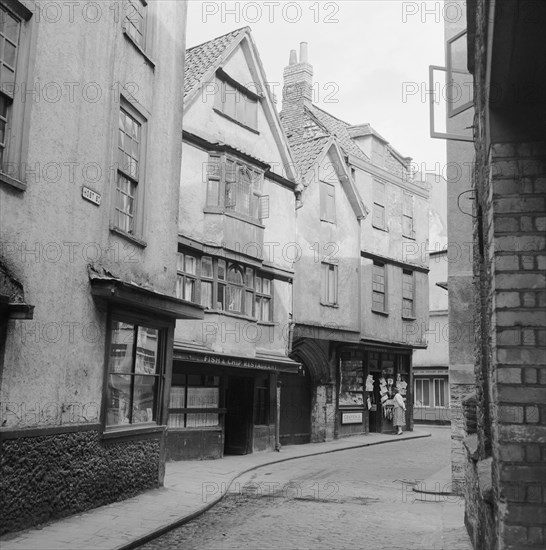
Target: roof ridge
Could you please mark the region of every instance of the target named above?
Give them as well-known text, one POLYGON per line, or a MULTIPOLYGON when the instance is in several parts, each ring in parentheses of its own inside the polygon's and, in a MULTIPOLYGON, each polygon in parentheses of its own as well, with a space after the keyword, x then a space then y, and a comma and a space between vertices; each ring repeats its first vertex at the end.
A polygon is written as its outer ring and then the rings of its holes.
POLYGON ((217 36, 213 38, 186 49, 186 53, 189 52, 194 49, 204 46, 204 45, 215 41, 230 35, 236 36, 239 32, 248 30, 251 31, 251 27, 249 25, 233 30, 222 35, 217 36))
MULTIPOLYGON (((314 108, 335 119, 348 127, 352 125, 328 112, 312 103, 309 104, 314 108)), ((309 109, 309 105, 305 105, 306 108, 309 109)))

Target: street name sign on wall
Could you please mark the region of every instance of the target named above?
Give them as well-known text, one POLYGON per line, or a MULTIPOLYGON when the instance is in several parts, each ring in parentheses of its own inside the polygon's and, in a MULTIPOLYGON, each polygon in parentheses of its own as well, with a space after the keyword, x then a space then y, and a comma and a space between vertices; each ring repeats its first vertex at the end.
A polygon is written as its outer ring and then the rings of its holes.
POLYGON ((101 203, 101 195, 87 187, 84 186, 82 189, 82 197, 88 201, 93 203, 97 205, 98 207, 101 203))

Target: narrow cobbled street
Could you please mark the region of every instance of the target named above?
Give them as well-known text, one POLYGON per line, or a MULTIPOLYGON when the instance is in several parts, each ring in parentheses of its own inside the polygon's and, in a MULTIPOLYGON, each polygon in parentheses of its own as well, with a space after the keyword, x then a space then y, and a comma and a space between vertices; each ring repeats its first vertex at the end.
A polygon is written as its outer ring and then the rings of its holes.
POLYGON ((176 549, 303 549, 343 549, 466 550, 470 548, 463 524, 463 500, 453 495, 428 497, 428 503, 420 494, 413 491, 414 485, 426 479, 449 463, 450 430, 446 427, 432 427, 430 438, 392 443, 299 459, 260 468, 237 479, 224 500, 197 519, 141 547, 142 550, 176 549))

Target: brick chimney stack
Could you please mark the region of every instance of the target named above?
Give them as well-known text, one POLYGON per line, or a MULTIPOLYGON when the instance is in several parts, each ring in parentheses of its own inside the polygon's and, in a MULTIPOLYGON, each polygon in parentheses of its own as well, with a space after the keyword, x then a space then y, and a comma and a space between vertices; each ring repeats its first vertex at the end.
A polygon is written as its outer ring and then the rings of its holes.
POLYGON ((297 55, 295 50, 290 51, 289 65, 284 69, 283 96, 282 109, 285 110, 289 105, 300 104, 306 101, 312 102, 313 93, 312 89, 313 81, 313 68, 308 62, 308 46, 307 42, 300 42, 300 54, 298 63, 297 55))

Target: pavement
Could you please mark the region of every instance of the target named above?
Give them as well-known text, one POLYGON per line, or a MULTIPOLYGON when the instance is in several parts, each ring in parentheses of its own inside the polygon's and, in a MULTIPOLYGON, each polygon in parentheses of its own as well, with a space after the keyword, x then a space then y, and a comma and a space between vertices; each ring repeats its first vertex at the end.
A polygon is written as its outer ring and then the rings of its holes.
MULTIPOLYGON (((127 550, 138 546, 197 517, 220 501, 226 494, 231 484, 242 475, 263 466, 300 458, 336 452, 351 449, 427 437, 431 434, 421 428, 410 432, 405 432, 400 436, 375 433, 350 437, 327 442, 288 446, 284 447, 278 452, 272 451, 239 456, 228 456, 218 460, 169 462, 166 466, 166 473, 163 487, 145 492, 135 497, 108 505, 29 529, 0 537, 1 550, 127 550)), ((422 489, 447 488, 449 482, 446 476, 447 469, 436 479, 426 480, 420 484, 422 489)), ((434 498, 424 492, 424 498, 434 498)))

